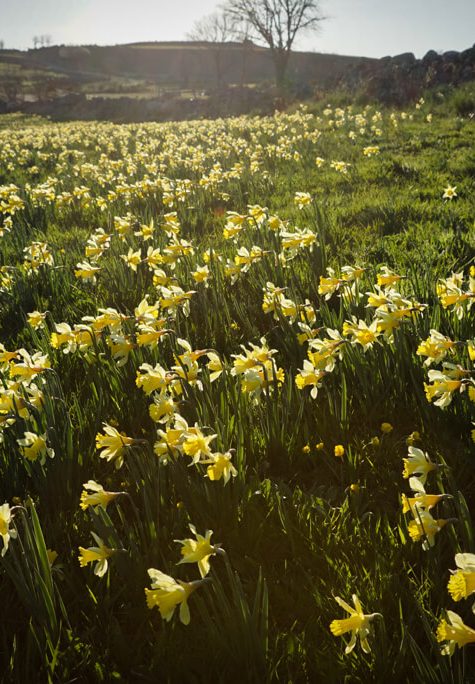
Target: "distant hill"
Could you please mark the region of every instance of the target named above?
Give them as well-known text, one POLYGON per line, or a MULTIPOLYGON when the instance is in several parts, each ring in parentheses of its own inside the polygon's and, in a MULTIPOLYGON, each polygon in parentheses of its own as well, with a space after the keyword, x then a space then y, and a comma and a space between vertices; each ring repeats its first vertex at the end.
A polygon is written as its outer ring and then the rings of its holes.
POLYGON ((247 41, 221 43, 199 42, 154 42, 109 46, 54 46, 25 51, 0 50, 0 112, 21 111, 45 115, 62 120, 73 119, 125 121, 154 121, 235 115, 251 112, 265 114, 287 106, 290 101, 321 97, 337 89, 352 98, 356 95, 363 100, 403 106, 414 101, 428 88, 457 85, 475 79, 475 47, 459 52, 438 53, 431 50, 420 60, 410 53, 379 59, 307 52, 292 52, 288 69, 288 91, 284 98, 273 86, 274 72, 270 50, 247 41))
MULTIPOLYGON (((31 65, 73 75, 80 74, 148 79, 160 84, 186 87, 193 85, 210 86, 210 85, 259 83, 273 80, 274 73, 270 50, 247 41, 242 43, 170 42, 140 43, 112 46, 56 46, 27 51, 17 56, 31 65)), ((338 79, 351 66, 373 63, 377 59, 303 52, 294 52, 291 57, 288 74, 290 80, 323 86, 338 79)))

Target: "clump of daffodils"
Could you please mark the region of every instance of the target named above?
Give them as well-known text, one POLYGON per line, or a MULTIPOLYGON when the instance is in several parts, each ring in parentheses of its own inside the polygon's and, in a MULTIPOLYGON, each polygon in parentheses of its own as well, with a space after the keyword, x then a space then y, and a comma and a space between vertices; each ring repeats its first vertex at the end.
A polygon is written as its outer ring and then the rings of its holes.
POLYGON ((421 342, 417 350, 417 355, 425 357, 424 365, 429 366, 443 361, 449 353, 453 352, 456 344, 454 341, 438 332, 437 330, 431 329, 430 332, 430 336, 425 340, 421 342))
POLYGON ((437 284, 437 294, 441 304, 444 309, 452 310, 460 320, 469 312, 474 302, 475 296, 475 278, 470 274, 467 282, 463 272, 452 273, 448 278, 440 280, 437 284))
POLYGON ((413 518, 408 525, 408 532, 413 542, 421 541, 423 550, 428 550, 434 545, 436 534, 447 524, 457 519, 434 518, 430 511, 436 504, 451 496, 444 494, 427 494, 424 487, 429 473, 437 469, 438 465, 432 462, 427 454, 414 446, 409 446, 408 457, 403 459, 404 464, 403 477, 409 479, 409 484, 415 495, 411 497, 402 494, 403 513, 411 512, 413 518))
POLYGON ((250 350, 241 344, 243 354, 233 355, 234 359, 233 367, 231 370, 231 375, 240 377, 241 381, 241 387, 243 392, 250 395, 254 399, 258 399, 262 393, 266 394, 272 391, 275 386, 279 386, 283 383, 285 375, 283 369, 278 367, 273 357, 278 351, 274 349, 269 349, 265 338, 260 338, 261 346, 250 343, 250 350))
POLYGON ((148 573, 152 581, 152 589, 145 588, 146 601, 149 609, 157 606, 163 619, 170 621, 176 609, 179 605, 179 614, 180 620, 184 625, 188 625, 190 621, 190 613, 188 605, 188 599, 193 592, 207 581, 211 581, 207 578, 210 568, 210 557, 219 553, 225 553, 220 544, 211 544, 212 530, 207 530, 204 536, 198 533, 194 525, 190 524, 189 528, 195 537, 175 541, 181 544, 181 553, 182 557, 178 564, 198 563, 201 580, 186 582, 177 580, 157 569, 149 568, 148 573))

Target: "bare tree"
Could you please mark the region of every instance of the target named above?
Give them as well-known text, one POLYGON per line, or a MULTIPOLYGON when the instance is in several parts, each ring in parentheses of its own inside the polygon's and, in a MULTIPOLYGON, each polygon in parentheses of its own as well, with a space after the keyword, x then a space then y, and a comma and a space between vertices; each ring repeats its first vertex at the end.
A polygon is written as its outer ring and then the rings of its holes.
POLYGON ((306 30, 316 30, 324 18, 321 13, 319 0, 227 0, 223 6, 224 12, 234 21, 247 24, 251 30, 251 35, 256 39, 262 41, 270 48, 275 70, 277 87, 283 87, 291 50, 297 35, 306 30))
POLYGON ((187 38, 192 41, 215 42, 226 42, 232 39, 235 35, 234 27, 235 21, 228 15, 223 13, 215 12, 196 21, 191 30, 187 34, 187 38))
POLYGON ((4 41, 2 40, 0 40, 0 50, 3 50, 5 45, 4 41))
POLYGON ((7 102, 17 102, 20 98, 22 83, 21 79, 17 76, 13 75, 7 75, 5 79, 3 79, 2 86, 3 91, 5 95, 7 102))
POLYGON ((40 39, 39 37, 35 35, 33 38, 33 43, 34 49, 37 49, 38 45, 40 41, 40 39))
POLYGON ((236 38, 236 21, 231 15, 226 13, 214 12, 195 22, 191 31, 187 33, 187 38, 192 41, 211 43, 210 47, 212 51, 215 64, 217 86, 220 87, 222 83, 223 69, 223 54, 226 47, 226 43, 235 38, 236 38))

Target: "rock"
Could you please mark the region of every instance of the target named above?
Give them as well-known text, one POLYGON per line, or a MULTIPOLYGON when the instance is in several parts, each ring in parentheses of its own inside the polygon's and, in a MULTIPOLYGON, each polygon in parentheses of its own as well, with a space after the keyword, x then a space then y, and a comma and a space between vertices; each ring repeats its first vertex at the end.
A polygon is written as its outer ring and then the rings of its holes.
POLYGON ((467 65, 465 65, 462 69, 460 75, 460 79, 463 81, 470 81, 474 79, 475 79, 475 66, 467 65))
POLYGON ((460 53, 460 59, 466 63, 475 63, 475 45, 474 47, 466 49, 460 53))
POLYGON ((457 63, 460 59, 460 54, 456 51, 447 51, 442 54, 442 59, 444 63, 457 63))
POLYGON ((402 65, 411 65, 415 63, 416 59, 414 54, 410 52, 402 53, 393 57, 392 62, 393 64, 402 65))
POLYGON ((435 50, 429 50, 423 57, 421 61, 425 65, 433 64, 433 63, 438 61, 440 60, 440 56, 438 54, 435 50))

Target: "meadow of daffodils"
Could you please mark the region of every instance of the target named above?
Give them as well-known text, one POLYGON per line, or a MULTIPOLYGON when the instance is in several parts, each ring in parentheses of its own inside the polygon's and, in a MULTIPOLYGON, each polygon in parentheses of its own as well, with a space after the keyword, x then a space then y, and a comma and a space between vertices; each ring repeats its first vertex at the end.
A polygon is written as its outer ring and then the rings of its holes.
POLYGON ((474 538, 475 430, 475 123, 455 116, 449 94, 398 111, 352 106, 304 107, 270 117, 158 124, 55 123, 12 116, 0 118, 0 581, 1 590, 0 667, 5 681, 284 682, 469 682, 475 678, 475 542, 474 538))

